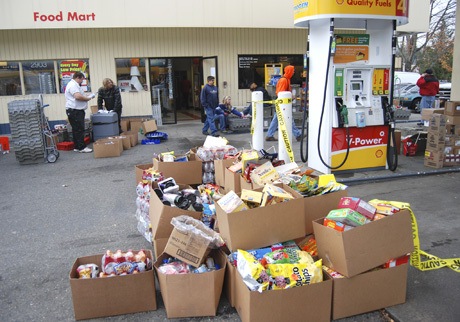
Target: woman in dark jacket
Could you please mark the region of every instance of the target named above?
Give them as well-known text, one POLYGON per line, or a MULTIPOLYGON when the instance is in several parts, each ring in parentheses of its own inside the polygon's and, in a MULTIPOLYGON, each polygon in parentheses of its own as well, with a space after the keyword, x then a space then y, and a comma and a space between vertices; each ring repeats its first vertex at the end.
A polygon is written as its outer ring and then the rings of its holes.
POLYGON ((103 110, 103 103, 104 103, 106 110, 116 112, 118 117, 119 133, 121 133, 121 125, 122 103, 121 99, 120 90, 117 86, 115 86, 112 80, 106 77, 103 81, 103 86, 99 88, 98 93, 98 100, 97 98, 98 106, 98 110, 103 110))

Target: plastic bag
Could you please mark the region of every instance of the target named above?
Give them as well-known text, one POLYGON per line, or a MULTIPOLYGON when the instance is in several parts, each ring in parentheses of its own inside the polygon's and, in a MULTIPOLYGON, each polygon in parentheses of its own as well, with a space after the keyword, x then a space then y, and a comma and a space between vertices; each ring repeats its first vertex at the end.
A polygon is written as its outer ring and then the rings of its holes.
POLYGON ((204 239, 208 241, 210 248, 217 248, 223 246, 224 242, 219 233, 213 230, 208 227, 201 221, 185 215, 182 215, 177 217, 172 218, 171 223, 177 230, 184 234, 191 233, 204 239))

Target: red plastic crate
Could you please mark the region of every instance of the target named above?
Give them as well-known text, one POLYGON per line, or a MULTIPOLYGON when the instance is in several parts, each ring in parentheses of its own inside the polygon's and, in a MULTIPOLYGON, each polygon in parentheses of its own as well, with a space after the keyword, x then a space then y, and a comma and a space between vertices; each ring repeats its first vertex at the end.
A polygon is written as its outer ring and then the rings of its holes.
POLYGON ((57 149, 59 150, 70 151, 74 149, 74 143, 72 142, 59 142, 61 143, 57 143, 57 149))
POLYGON ((5 151, 9 151, 10 149, 9 141, 9 137, 2 137, 4 136, 0 137, 0 144, 2 145, 2 149, 1 150, 5 151))

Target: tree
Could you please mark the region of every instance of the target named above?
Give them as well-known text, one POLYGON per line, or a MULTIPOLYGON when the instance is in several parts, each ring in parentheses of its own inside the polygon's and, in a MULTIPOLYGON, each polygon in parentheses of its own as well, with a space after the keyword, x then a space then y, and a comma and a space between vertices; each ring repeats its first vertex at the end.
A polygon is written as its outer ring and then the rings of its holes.
POLYGON ((455 13, 457 4, 457 0, 430 0, 430 22, 429 31, 425 33, 421 33, 407 34, 400 37, 397 46, 397 56, 401 57, 404 71, 422 71, 428 68, 432 68, 440 79, 450 79, 452 71, 453 41, 455 33, 455 13))

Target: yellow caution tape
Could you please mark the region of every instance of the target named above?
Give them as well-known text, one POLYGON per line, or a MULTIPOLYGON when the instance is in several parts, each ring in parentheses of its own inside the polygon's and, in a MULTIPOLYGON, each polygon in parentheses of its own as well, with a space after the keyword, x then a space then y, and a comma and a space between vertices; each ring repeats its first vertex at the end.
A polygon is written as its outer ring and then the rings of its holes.
POLYGON ((289 99, 277 99, 275 103, 275 109, 278 119, 279 130, 285 146, 290 162, 294 162, 294 156, 292 147, 288 134, 285 121, 279 104, 286 103, 284 104, 289 103, 293 100, 289 99))
POLYGON ((388 204, 401 209, 406 209, 410 212, 411 216, 412 230, 413 234, 414 250, 410 256, 410 265, 422 271, 434 270, 439 268, 448 267, 456 272, 460 273, 460 258, 454 258, 442 259, 436 256, 430 254, 420 249, 420 244, 418 228, 417 222, 414 214, 411 208, 409 203, 399 202, 395 201, 391 201, 375 200, 379 203, 388 204), (421 261, 421 256, 425 257, 429 260, 421 261))
POLYGON ((254 103, 267 103, 272 104, 275 102, 273 101, 265 101, 261 100, 263 101, 252 101, 252 116, 251 127, 250 132, 252 136, 254 133, 255 126, 256 122, 257 115, 256 114, 256 104, 254 103))

